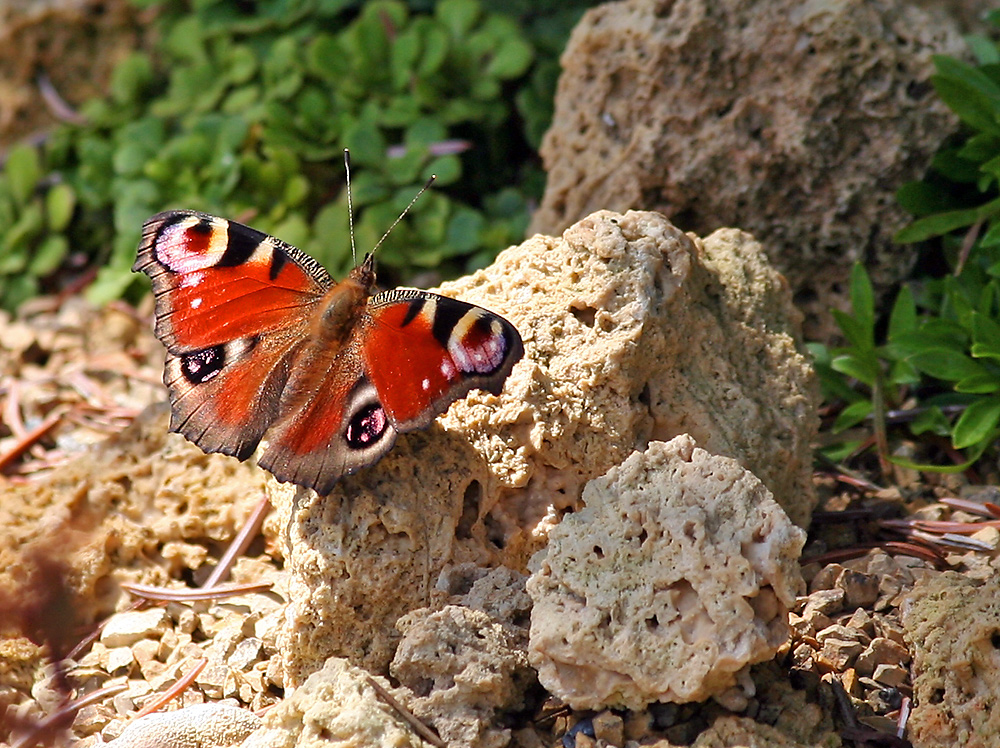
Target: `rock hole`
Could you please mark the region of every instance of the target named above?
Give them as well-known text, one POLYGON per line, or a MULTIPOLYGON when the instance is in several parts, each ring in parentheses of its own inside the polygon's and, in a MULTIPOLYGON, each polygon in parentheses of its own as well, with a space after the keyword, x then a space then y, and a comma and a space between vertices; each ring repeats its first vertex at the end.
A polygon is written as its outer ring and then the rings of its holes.
POLYGON ((647 382, 643 387, 639 394, 637 398, 638 402, 647 407, 648 408, 651 404, 651 393, 650 388, 647 382))
POLYGON ((638 538, 640 546, 644 544, 648 538, 648 533, 646 529, 642 528, 641 532, 639 533, 638 538))
POLYGON ((466 539, 470 538, 473 525, 478 520, 482 495, 482 488, 479 480, 473 480, 466 488, 463 497, 463 506, 462 513, 455 531, 457 539, 466 539))
POLYGON ((660 625, 658 618, 654 613, 654 615, 645 619, 645 624, 648 631, 654 631, 658 629, 660 625))
POLYGON ((502 523, 495 518, 492 514, 487 514, 484 519, 484 525, 486 529, 486 538, 498 549, 503 549, 506 544, 506 535, 502 523))
POLYGON ((407 686, 419 697, 426 697, 431 693, 433 686, 433 681, 428 678, 419 678, 407 686))
POLYGON ((943 702, 945 693, 944 689, 935 689, 932 693, 929 698, 929 702, 935 704, 939 704, 943 702))
POLYGON ((592 328, 595 323, 597 309, 594 308, 581 302, 574 302, 570 307, 570 311, 577 320, 587 327, 592 328))
POLYGON ((604 558, 604 552, 600 545, 593 545, 593 553, 599 558, 604 558))
POLYGON ((990 640, 992 645, 995 649, 1000 649, 1000 631, 994 631, 992 635, 990 640))

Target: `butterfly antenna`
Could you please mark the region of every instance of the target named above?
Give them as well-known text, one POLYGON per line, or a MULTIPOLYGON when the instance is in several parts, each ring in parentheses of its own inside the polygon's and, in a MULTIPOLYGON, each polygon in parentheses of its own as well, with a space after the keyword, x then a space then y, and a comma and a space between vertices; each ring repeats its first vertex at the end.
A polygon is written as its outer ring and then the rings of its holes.
POLYGON ((346 183, 349 218, 349 226, 353 265, 357 266, 355 236, 353 218, 353 206, 351 189, 350 162, 349 150, 345 147, 344 152, 344 159, 346 174, 346 183))
POLYGON ((436 175, 432 174, 425 184, 421 188, 411 200, 404 210, 400 214, 379 240, 368 254, 372 256, 375 252, 395 227, 405 216, 417 201, 436 179, 436 175))

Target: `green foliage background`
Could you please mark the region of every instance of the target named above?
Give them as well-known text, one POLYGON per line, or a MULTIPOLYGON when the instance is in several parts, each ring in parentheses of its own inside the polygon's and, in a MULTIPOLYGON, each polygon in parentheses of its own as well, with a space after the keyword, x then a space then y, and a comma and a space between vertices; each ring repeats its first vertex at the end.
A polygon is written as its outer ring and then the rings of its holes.
MULTIPOLYGON (((935 57, 934 89, 962 122, 961 132, 942 146, 925 179, 901 186, 897 199, 917 219, 895 237, 900 243, 928 242, 927 260, 936 257, 942 272, 913 280, 901 288, 888 315, 876 314, 870 281, 863 267, 855 266, 851 287, 852 313, 836 314, 847 344, 834 350, 818 344, 812 347, 828 403, 842 406, 833 427, 838 432, 869 422, 883 463, 894 462, 927 470, 954 472, 964 470, 986 457, 995 465, 1000 427, 1000 47, 990 38, 974 36, 967 39, 977 65, 944 56, 935 57), (912 435, 924 441, 947 440, 953 458, 923 464, 891 455, 889 414, 896 409, 912 435)), ((850 440, 828 451, 836 459, 848 455, 859 443, 850 440)), ((994 12, 988 20, 1000 26, 1000 12, 994 12)))
POLYGON ((342 151, 350 148, 358 250, 372 247, 432 172, 438 179, 380 249, 380 269, 390 282, 431 267, 447 277, 487 264, 501 248, 522 240, 531 201, 539 196, 544 182, 534 152, 551 117, 559 53, 586 3, 506 3, 469 0, 348 2, 344 0, 162 0, 133 0, 156 10, 153 47, 133 54, 116 67, 107 98, 90 101, 81 110, 88 124, 61 126, 39 148, 20 146, 9 152, 0 180, 0 300, 11 311, 57 276, 72 251, 100 269, 87 294, 99 303, 140 289, 130 270, 143 221, 160 210, 184 206, 246 222, 305 249, 340 278, 351 266, 342 151))

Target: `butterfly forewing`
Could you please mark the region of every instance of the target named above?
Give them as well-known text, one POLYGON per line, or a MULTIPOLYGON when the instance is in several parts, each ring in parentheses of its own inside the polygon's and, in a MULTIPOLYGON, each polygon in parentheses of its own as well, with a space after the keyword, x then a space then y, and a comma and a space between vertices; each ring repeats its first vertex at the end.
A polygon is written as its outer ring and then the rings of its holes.
POLYGON ((310 313, 331 283, 324 269, 304 253, 261 232, 227 220, 190 211, 173 211, 156 215, 145 223, 134 270, 146 272, 152 282, 155 298, 155 332, 168 350, 163 380, 169 389, 172 409, 171 426, 207 451, 223 452, 244 459, 250 455, 277 415, 279 402, 295 353, 304 339, 310 313))

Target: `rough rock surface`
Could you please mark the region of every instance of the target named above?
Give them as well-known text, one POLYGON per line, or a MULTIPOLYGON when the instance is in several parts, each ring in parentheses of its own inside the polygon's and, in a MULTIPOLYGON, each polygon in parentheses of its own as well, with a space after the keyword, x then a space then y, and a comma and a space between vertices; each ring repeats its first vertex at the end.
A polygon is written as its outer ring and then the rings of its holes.
POLYGON ((579 710, 614 706, 639 709, 654 701, 700 701, 733 688, 745 666, 771 658, 788 638, 787 614, 802 583, 797 562, 806 534, 791 523, 761 482, 732 459, 710 455, 685 434, 667 443, 655 442, 587 486, 584 492, 585 509, 567 516, 552 532, 526 588, 533 599, 529 655, 545 688, 579 710))
MULTIPOLYGON (((265 477, 260 471, 220 455, 208 456, 176 434, 167 434, 167 409, 162 405, 147 409, 129 428, 34 482, 4 485, 0 513, 0 591, 8 599, 17 599, 27 580, 26 554, 36 553, 65 568, 64 580, 76 620, 66 624, 88 627, 128 602, 119 585, 120 581, 161 584, 184 573, 204 574, 210 565, 209 543, 223 544, 234 536, 255 504, 263 496, 265 477)), ((0 619, 0 707, 8 687, 23 689, 41 660, 42 649, 8 630, 12 619, 0 619)))
POLYGON ((1000 582, 994 577, 981 583, 956 573, 948 572, 919 580, 901 610, 906 639, 913 649, 913 682, 914 708, 910 717, 908 736, 916 748, 929 748, 946 745, 982 748, 997 746, 1000 733, 1000 662, 998 634, 1000 630, 1000 582))
POLYGON ((816 744, 797 741, 781 731, 750 719, 733 716, 725 716, 719 718, 691 744, 692 748, 732 748, 736 746, 752 748, 816 748, 816 744))
POLYGON ((119 737, 107 743, 114 748, 224 748, 238 745, 261 725, 261 719, 251 711, 217 703, 206 703, 172 711, 153 713, 141 718, 130 724, 119 737))
POLYGON ((560 238, 537 236, 502 253, 492 267, 441 289, 504 314, 516 325, 525 340, 526 358, 515 367, 500 397, 478 392, 457 403, 427 431, 404 435, 378 465, 341 481, 330 495, 322 498, 283 483, 270 486, 277 530, 289 543, 290 603, 283 638, 286 685, 295 686, 334 654, 383 673, 395 648, 394 622, 410 610, 444 604, 435 582, 444 567, 464 562, 522 570, 559 512, 578 503, 584 485, 650 442, 689 433, 709 451, 735 458, 760 478, 796 523, 805 524, 815 501, 811 480, 810 440, 815 431, 814 376, 800 345, 788 288, 751 237, 736 230, 722 230, 703 240, 684 234, 659 214, 598 212, 572 227, 560 238))
POLYGON ((820 323, 809 327, 810 338, 830 333, 829 306, 844 307, 850 266, 863 259, 878 289, 889 289, 913 266, 917 248, 891 244, 892 235, 910 220, 893 199, 899 184, 921 177, 942 140, 958 124, 928 84, 933 53, 960 55, 966 53, 955 23, 941 10, 921 9, 909 0, 851 0, 802 3, 797 0, 714 2, 710 0, 625 0, 591 9, 577 26, 564 53, 553 122, 540 148, 548 174, 546 193, 531 225, 534 232, 555 233, 596 209, 648 209, 663 212, 683 228, 704 235, 722 226, 738 226, 761 239, 776 267, 787 276, 801 308, 820 323))
POLYGON ((313 674, 303 685, 264 715, 263 725, 243 742, 241 748, 328 748, 333 745, 343 748, 423 748, 426 744, 416 736, 396 712, 381 699, 371 685, 365 672, 340 659, 331 658, 322 669, 313 674))
POLYGON ((390 668, 392 675, 415 695, 406 702, 415 715, 432 725, 444 741, 457 748, 474 745, 483 748, 502 748, 510 743, 510 730, 496 727, 496 712, 523 709, 525 688, 536 682, 534 671, 529 667, 525 647, 527 640, 526 631, 496 619, 484 612, 450 604, 438 612, 423 608, 405 616, 396 624, 403 636, 390 668))

